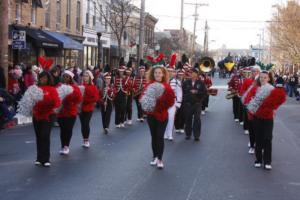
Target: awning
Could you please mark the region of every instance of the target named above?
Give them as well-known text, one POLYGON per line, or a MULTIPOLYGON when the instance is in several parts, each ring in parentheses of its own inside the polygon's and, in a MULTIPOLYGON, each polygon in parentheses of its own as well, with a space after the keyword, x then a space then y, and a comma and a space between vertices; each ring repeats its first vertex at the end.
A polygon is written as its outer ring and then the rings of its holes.
POLYGON ((84 48, 83 44, 80 43, 63 34, 55 32, 45 31, 44 32, 46 33, 63 43, 63 48, 66 49, 78 50, 82 51, 84 48))
POLYGON ((56 49, 62 49, 63 47, 63 43, 39 29, 35 29, 27 27, 15 26, 13 26, 11 30, 11 31, 16 30, 21 30, 26 31, 26 40, 30 39, 34 40, 34 45, 41 48, 56 49))

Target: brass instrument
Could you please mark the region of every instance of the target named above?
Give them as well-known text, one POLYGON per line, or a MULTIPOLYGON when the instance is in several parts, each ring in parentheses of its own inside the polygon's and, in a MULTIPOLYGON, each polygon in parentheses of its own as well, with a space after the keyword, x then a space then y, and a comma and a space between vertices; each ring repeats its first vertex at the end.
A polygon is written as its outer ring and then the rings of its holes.
POLYGON ((232 91, 228 91, 230 92, 226 95, 226 99, 229 99, 227 100, 234 98, 236 96, 238 96, 238 92, 233 90, 232 91))
POLYGON ((215 61, 210 57, 202 57, 204 58, 200 59, 200 66, 199 68, 201 72, 206 73, 210 72, 215 66, 215 61))

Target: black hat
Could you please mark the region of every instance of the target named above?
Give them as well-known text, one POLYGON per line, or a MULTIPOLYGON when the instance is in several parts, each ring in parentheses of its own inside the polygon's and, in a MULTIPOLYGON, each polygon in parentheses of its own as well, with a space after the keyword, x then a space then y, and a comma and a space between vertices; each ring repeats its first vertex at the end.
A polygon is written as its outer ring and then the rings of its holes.
POLYGON ((188 57, 187 57, 185 53, 184 55, 183 53, 182 58, 181 60, 182 64, 188 63, 189 61, 188 57))
POLYGON ((111 68, 110 68, 109 64, 106 64, 104 68, 104 73, 109 72, 111 72, 111 68))
POLYGON ((145 63, 143 59, 140 59, 139 66, 145 66, 145 63))
POLYGON ((283 87, 284 85, 284 79, 282 77, 278 77, 276 80, 276 85, 274 86, 279 87, 283 87))
POLYGON ((119 67, 122 66, 126 66, 125 63, 124 57, 121 57, 119 61, 119 67))

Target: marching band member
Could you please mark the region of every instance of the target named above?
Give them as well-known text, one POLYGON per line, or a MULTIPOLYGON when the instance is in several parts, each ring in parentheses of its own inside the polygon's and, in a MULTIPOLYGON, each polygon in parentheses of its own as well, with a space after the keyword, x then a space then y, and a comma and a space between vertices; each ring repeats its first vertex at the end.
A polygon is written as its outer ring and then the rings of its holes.
POLYGON ((104 75, 104 84, 101 90, 100 91, 100 95, 101 99, 100 100, 101 108, 102 122, 104 133, 104 134, 108 134, 112 110, 113 110, 113 105, 114 99, 116 94, 115 89, 111 82, 111 74, 108 72, 107 71, 104 75))
POLYGON ((128 86, 127 95, 126 110, 125 114, 125 118, 126 124, 131 125, 132 125, 132 110, 133 92, 133 86, 134 76, 132 68, 132 63, 130 60, 129 63, 127 65, 127 69, 125 71, 126 81, 128 86))
POLYGON ((83 85, 79 88, 83 90, 82 96, 83 94, 83 103, 82 101, 80 116, 79 114, 81 125, 81 130, 83 138, 83 142, 82 146, 88 148, 90 147, 89 139, 90 131, 90 122, 96 102, 99 100, 99 93, 97 88, 93 83, 94 76, 93 75, 91 71, 87 70, 83 73, 83 85))
MULTIPOLYGON (((252 70, 248 67, 246 67, 242 69, 242 73, 240 77, 239 96, 239 119, 240 125, 244 126, 245 121, 244 116, 245 118, 245 112, 244 107, 241 101, 241 97, 242 97, 244 93, 247 89, 253 82, 252 79, 249 79, 249 74, 251 71, 252 70)), ((247 132, 248 131, 245 131, 245 135, 247 132)))
POLYGON ((65 155, 69 154, 70 149, 69 151, 70 142, 72 137, 74 124, 75 124, 77 115, 78 113, 78 107, 82 100, 82 96, 81 92, 79 88, 74 82, 73 77, 74 79, 74 73, 68 70, 65 70, 63 74, 63 80, 64 84, 72 87, 72 93, 68 94, 62 101, 62 107, 59 113, 58 114, 58 121, 60 128, 61 148, 60 153, 61 155, 65 155))
POLYGON ((174 104, 175 100, 175 95, 173 91, 168 82, 168 74, 166 70, 163 66, 157 66, 150 69, 148 79, 149 83, 148 84, 143 91, 141 95, 140 100, 143 109, 147 115, 147 119, 151 134, 152 142, 153 160, 149 163, 153 166, 157 165, 156 166, 160 169, 165 168, 162 160, 164 148, 164 135, 168 121, 168 109, 174 104))
POLYGON ((183 90, 183 94, 185 114, 185 128, 186 138, 188 141, 191 137, 192 132, 193 132, 195 141, 199 141, 200 136, 201 132, 201 117, 200 119, 202 104, 203 100, 207 94, 207 90, 205 84, 200 80, 199 79, 199 68, 194 68, 192 71, 191 79, 189 80, 184 81, 182 88, 183 90))
POLYGON ((250 102, 248 106, 247 106, 250 118, 254 118, 253 124, 256 141, 255 152, 256 156, 255 167, 260 168, 263 162, 265 170, 271 170, 272 168, 271 164, 272 160, 272 144, 274 121, 275 112, 286 100, 286 95, 285 91, 283 87, 284 82, 282 78, 278 79, 275 88, 269 83, 272 82, 272 74, 267 71, 262 71, 260 74, 260 80, 261 86, 259 90, 256 94, 254 98, 250 102))
MULTIPOLYGON (((212 83, 211 78, 209 77, 207 73, 203 73, 202 76, 203 79, 202 80, 204 83, 207 89, 208 91, 210 87, 211 89, 212 83)), ((202 106, 202 110, 201 114, 204 115, 205 115, 205 111, 209 110, 208 109, 209 99, 209 94, 207 94, 207 95, 204 99, 202 106)))
POLYGON ((50 167, 50 135, 52 126, 52 122, 54 114, 54 110, 60 106, 60 100, 58 94, 56 90, 52 85, 51 80, 51 75, 46 71, 42 71, 38 76, 38 84, 31 86, 27 90, 19 103, 19 113, 27 116, 32 115, 33 121, 33 125, 36 137, 37 159, 36 157, 35 165, 41 165, 45 167, 50 167))
POLYGON ((115 124, 117 128, 125 127, 125 119, 127 100, 128 88, 129 78, 124 75, 124 73, 126 69, 126 67, 123 60, 121 58, 120 65, 118 71, 118 75, 115 77, 114 82, 114 86, 117 93, 116 96, 114 100, 115 108, 115 124))
MULTIPOLYGON (((249 103, 254 97, 255 96, 257 91, 260 86, 260 82, 258 78, 257 77, 254 82, 248 89, 244 94, 241 99, 244 106, 245 106, 245 110, 247 110, 247 107, 249 103)), ((255 136, 253 128, 253 119, 252 119, 247 116, 248 125, 249 135, 249 154, 254 154, 255 150, 255 136)), ((248 116, 248 113, 247 114, 248 116)))
POLYGON ((176 53, 172 53, 174 54, 171 56, 170 62, 168 68, 167 68, 169 73, 170 79, 169 83, 171 87, 174 92, 175 96, 175 101, 173 106, 168 109, 168 122, 165 133, 164 138, 165 139, 169 139, 167 140, 173 141, 173 135, 174 125, 176 110, 180 108, 181 107, 182 99, 182 84, 176 77, 175 63, 176 61, 176 53))
MULTIPOLYGON (((180 133, 184 133, 185 116, 184 111, 184 103, 182 98, 182 102, 180 108, 178 109, 177 110, 175 117, 175 132, 180 133)), ((184 81, 184 77, 185 71, 183 69, 179 69, 177 73, 177 78, 181 83, 181 85, 184 81)))
POLYGON ((238 70, 234 71, 234 75, 233 75, 228 83, 228 90, 229 90, 231 95, 233 95, 232 97, 233 109, 233 113, 235 122, 239 122, 239 100, 238 93, 240 85, 240 76, 238 70))
POLYGON ((145 75, 146 68, 145 67, 143 63, 141 61, 141 64, 138 70, 139 71, 138 76, 135 77, 133 84, 133 90, 134 98, 136 102, 137 110, 137 114, 138 116, 137 121, 143 122, 144 120, 143 112, 139 100, 141 93, 145 86, 147 82, 145 75))

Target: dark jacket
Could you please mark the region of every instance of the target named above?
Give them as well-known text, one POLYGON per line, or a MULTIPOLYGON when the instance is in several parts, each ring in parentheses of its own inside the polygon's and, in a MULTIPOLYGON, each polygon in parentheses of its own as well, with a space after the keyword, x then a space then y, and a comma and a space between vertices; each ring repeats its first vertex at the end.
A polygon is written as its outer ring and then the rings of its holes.
POLYGON ((1 66, 0 68, 0 88, 5 89, 6 87, 6 81, 5 77, 4 70, 1 66))
POLYGON ((200 80, 196 80, 193 87, 192 82, 192 80, 187 80, 185 81, 184 81, 182 86, 183 94, 183 100, 184 104, 189 104, 202 103, 203 99, 206 97, 207 93, 207 89, 204 83, 200 80), (194 94, 190 91, 194 89, 195 90, 197 90, 197 93, 194 94))

